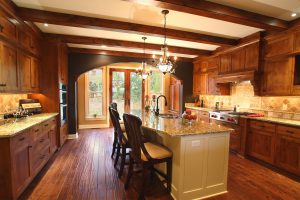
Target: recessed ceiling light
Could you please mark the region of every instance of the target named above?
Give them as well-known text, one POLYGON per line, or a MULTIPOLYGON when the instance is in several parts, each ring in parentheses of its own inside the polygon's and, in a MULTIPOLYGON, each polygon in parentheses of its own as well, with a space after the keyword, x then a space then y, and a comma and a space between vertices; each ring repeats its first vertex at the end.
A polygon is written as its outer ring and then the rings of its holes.
POLYGON ((101 45, 102 48, 106 48, 108 46, 104 45, 101 45))
POLYGON ((292 12, 291 17, 296 17, 297 15, 297 13, 293 13, 292 12))
POLYGON ((49 26, 48 23, 44 23, 44 26, 47 27, 49 26))

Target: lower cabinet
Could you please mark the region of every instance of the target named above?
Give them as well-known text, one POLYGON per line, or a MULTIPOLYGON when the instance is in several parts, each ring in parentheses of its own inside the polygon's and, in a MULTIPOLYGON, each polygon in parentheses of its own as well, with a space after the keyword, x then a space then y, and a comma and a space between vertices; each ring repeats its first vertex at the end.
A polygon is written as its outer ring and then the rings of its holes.
POLYGON ((17 134, 10 138, 0 138, 0 155, 1 159, 0 164, 0 187, 6 189, 0 189, 0 199, 11 200, 17 199, 37 174, 44 166, 57 148, 57 137, 56 132, 53 131, 57 129, 56 120, 56 116, 40 124, 36 125, 29 129, 17 134))
POLYGON ((283 125, 270 123, 254 120, 250 120, 248 129, 247 134, 247 154, 250 156, 266 162, 293 174, 300 175, 300 128, 296 127, 283 125))
POLYGON ((279 125, 277 128, 276 147, 276 153, 275 162, 277 166, 290 172, 300 175, 300 129, 292 127, 279 125))
POLYGON ((66 123, 64 124, 60 127, 60 146, 62 146, 64 144, 68 137, 68 124, 66 123))

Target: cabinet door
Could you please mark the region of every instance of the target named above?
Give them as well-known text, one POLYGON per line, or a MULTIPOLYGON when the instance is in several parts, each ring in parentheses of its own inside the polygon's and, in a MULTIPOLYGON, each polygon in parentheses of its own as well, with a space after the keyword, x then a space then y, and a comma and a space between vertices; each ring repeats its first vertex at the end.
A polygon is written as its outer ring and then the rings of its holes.
POLYGON ((32 42, 32 38, 31 34, 32 34, 29 30, 24 27, 22 27, 19 32, 18 35, 19 41, 21 45, 29 51, 31 51, 32 42))
MULTIPOLYGON (((31 152, 30 154, 30 149, 31 148, 26 145, 25 145, 18 148, 14 151, 12 155, 13 181, 13 187, 16 195, 18 196, 28 184, 31 178, 30 158, 31 152)), ((13 147, 11 148, 15 148, 17 147, 13 147)))
POLYGON ((25 54, 21 52, 20 52, 19 56, 19 60, 20 78, 20 82, 21 90, 26 92, 31 91, 31 58, 30 56, 25 54))
POLYGON ((59 72, 60 82, 66 85, 68 81, 68 53, 67 46, 64 44, 63 44, 59 46, 59 61, 58 59, 59 65, 59 72))
POLYGON ((36 93, 39 89, 39 60, 35 58, 32 57, 31 59, 30 72, 30 77, 31 87, 32 91, 36 91, 36 93))
POLYGON ((269 60, 265 61, 264 65, 263 94, 268 95, 290 95, 292 91, 293 81, 293 76, 294 58, 284 58, 280 60, 269 60))
POLYGON ((0 35, 1 35, 11 40, 16 40, 17 36, 17 28, 15 22, 13 22, 13 18, 10 17, 5 15, 4 12, 0 12, 0 35))
POLYGON ((7 92, 16 91, 18 88, 18 76, 17 57, 17 50, 13 47, 4 43, 0 43, 1 47, 1 59, 0 57, 1 62, 0 69, 0 74, 1 79, 0 82, 0 90, 3 91, 7 92))
POLYGON ((199 79, 200 77, 200 94, 207 94, 207 84, 208 80, 207 77, 207 73, 203 74, 200 74, 199 79))
POLYGON ((215 79, 217 75, 217 71, 213 72, 209 72, 207 76, 208 81, 207 82, 208 86, 207 87, 207 94, 212 95, 217 95, 218 93, 218 88, 217 88, 215 79))
POLYGON ((275 38, 270 39, 266 41, 265 50, 265 56, 268 57, 273 57, 283 55, 287 55, 293 52, 293 42, 294 44, 293 36, 290 34, 283 34, 279 36, 278 36, 275 38))
POLYGON ((199 94, 200 92, 200 65, 197 63, 194 64, 193 75, 193 93, 195 94, 199 94))
POLYGON ((276 143, 276 166, 277 166, 295 174, 300 175, 300 139, 284 135, 279 133, 277 136, 276 143))
POLYGON ((225 74, 230 72, 231 70, 231 54, 224 54, 220 56, 220 63, 219 70, 219 74, 225 74))
POLYGON ((248 146, 247 150, 249 155, 256 158, 272 164, 274 161, 274 150, 275 140, 274 133, 269 132, 262 130, 252 129, 252 128, 248 131, 247 140, 247 146, 248 146))
POLYGON ((231 53, 231 72, 240 72, 244 71, 245 65, 245 52, 243 48, 241 48, 236 50, 231 53))
POLYGON ((258 42, 256 43, 255 43, 245 46, 245 69, 246 71, 251 70, 258 70, 259 62, 259 42, 258 42))
POLYGON ((68 124, 66 123, 61 127, 60 128, 60 146, 62 146, 65 142, 67 140, 68 134, 68 124))

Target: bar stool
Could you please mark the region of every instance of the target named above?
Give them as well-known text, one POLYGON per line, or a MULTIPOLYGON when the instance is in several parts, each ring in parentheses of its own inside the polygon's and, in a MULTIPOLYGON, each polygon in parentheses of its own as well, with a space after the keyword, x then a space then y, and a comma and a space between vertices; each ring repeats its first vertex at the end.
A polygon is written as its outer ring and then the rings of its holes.
POLYGON ((148 142, 144 143, 143 140, 141 127, 142 123, 141 119, 136 116, 129 114, 124 113, 123 118, 129 143, 131 147, 129 167, 127 178, 125 184, 125 189, 128 188, 133 171, 133 164, 136 163, 142 165, 142 185, 141 189, 139 193, 139 199, 144 199, 144 195, 145 183, 147 169, 153 169, 161 176, 166 179, 167 185, 167 189, 169 193, 171 190, 172 165, 172 152, 165 147, 160 145, 148 142), (167 166, 167 173, 165 174, 155 169, 154 165, 159 163, 163 163, 166 162, 167 166))
MULTIPOLYGON (((118 137, 117 134, 116 130, 114 127, 114 132, 113 147, 111 157, 112 159, 117 148, 117 142, 118 144, 117 137, 118 137)), ((112 108, 117 111, 117 103, 114 102, 110 104, 109 107, 110 108, 112 108)), ((125 132, 125 127, 122 121, 120 124, 122 132, 125 132)), ((118 120, 122 120, 121 119, 118 115, 118 120)))
POLYGON ((109 107, 109 111, 112 122, 115 129, 115 132, 117 140, 116 148, 117 152, 115 161, 114 166, 116 167, 117 164, 120 156, 121 156, 121 160, 120 167, 119 171, 118 176, 121 177, 123 172, 124 167, 126 158, 126 155, 129 155, 129 153, 127 153, 127 149, 130 148, 129 143, 128 145, 127 135, 125 131, 124 133, 121 129, 120 123, 119 120, 119 114, 116 110, 111 107, 109 107))

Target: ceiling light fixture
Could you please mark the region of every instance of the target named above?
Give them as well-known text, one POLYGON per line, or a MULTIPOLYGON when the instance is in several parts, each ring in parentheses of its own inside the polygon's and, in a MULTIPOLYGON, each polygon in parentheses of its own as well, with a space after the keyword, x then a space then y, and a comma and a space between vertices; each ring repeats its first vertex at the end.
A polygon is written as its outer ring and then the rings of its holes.
POLYGON ((297 13, 293 13, 292 12, 291 17, 296 17, 297 15, 297 13))
POLYGON ((142 64, 137 70, 136 68, 136 73, 141 76, 143 80, 148 79, 146 78, 152 74, 152 73, 151 69, 147 69, 147 63, 145 59, 145 39, 146 41, 147 37, 142 37, 142 38, 144 41, 144 48, 143 59, 142 64))
POLYGON ((47 27, 49 26, 48 23, 44 23, 44 26, 47 27))
POLYGON ((153 55, 153 60, 154 64, 161 72, 165 74, 168 73, 174 73, 175 71, 177 57, 176 56, 172 59, 170 58, 170 54, 168 51, 168 49, 166 41, 166 16, 169 12, 169 10, 162 10, 162 14, 164 15, 164 32, 165 30, 164 39, 164 43, 162 49, 161 47, 162 55, 159 59, 158 58, 157 60, 155 55, 153 55))

